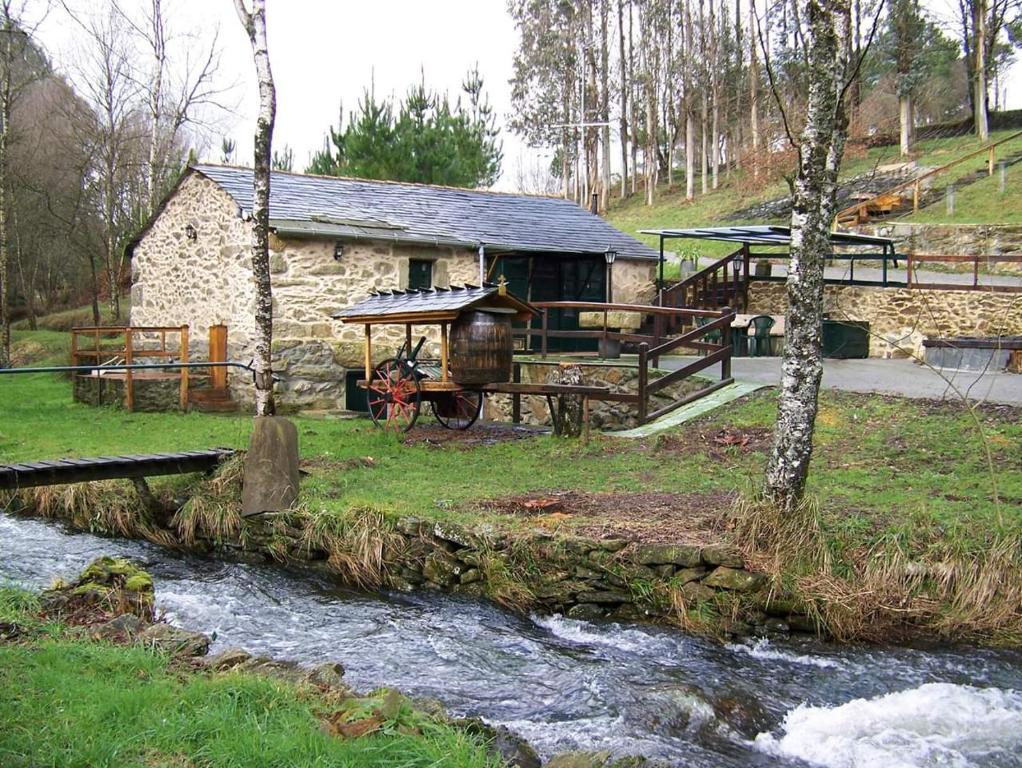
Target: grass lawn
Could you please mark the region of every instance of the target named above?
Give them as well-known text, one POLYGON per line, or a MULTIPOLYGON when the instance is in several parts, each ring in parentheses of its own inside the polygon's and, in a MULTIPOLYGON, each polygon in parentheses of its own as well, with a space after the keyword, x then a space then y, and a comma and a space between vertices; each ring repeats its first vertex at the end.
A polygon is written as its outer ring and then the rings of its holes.
POLYGON ((89 641, 73 629, 38 619, 35 598, 21 591, 0 587, 0 628, 16 626, 19 631, 13 642, 0 642, 0 765, 10 768, 46 765, 90 768, 126 766, 197 766, 236 768, 255 766, 344 766, 485 768, 497 764, 478 743, 453 728, 415 718, 416 734, 397 721, 373 735, 350 739, 331 738, 319 724, 337 708, 315 692, 266 678, 235 673, 212 675, 196 673, 165 655, 140 646, 125 646, 89 641))
MULTIPOLYGON (((680 506, 727 506, 728 493, 758 488, 766 459, 775 411, 774 392, 769 389, 655 439, 633 440, 596 436, 586 445, 545 435, 492 438, 484 427, 465 434, 469 441, 440 442, 441 431, 414 432, 406 439, 377 430, 370 421, 296 417, 307 476, 303 483, 303 501, 310 510, 340 513, 367 505, 394 514, 533 525, 536 520, 509 515, 495 516, 483 502, 558 491, 629 494, 667 493, 680 506)), ((962 551, 982 551, 995 533, 1022 532, 1022 425, 1018 408, 985 409, 978 413, 980 427, 961 406, 884 397, 823 392, 809 490, 819 501, 824 522, 836 550, 851 552, 894 543, 919 553, 946 546, 962 551)), ((218 446, 244 448, 250 433, 249 416, 129 412, 72 403, 69 382, 55 375, 42 375, 0 377, 0 461, 199 449, 218 446)), ((592 510, 559 516, 555 524, 567 530, 601 524, 592 510)), ((17 333, 16 342, 44 341, 51 354, 59 354, 60 335, 17 333)), ((628 531, 627 514, 617 514, 611 524, 628 531)))

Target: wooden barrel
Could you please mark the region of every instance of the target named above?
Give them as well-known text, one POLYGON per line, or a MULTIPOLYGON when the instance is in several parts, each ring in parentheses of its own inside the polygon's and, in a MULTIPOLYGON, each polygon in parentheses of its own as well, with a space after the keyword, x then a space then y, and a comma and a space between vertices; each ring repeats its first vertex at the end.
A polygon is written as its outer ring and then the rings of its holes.
POLYGON ((466 386, 510 381, 511 376, 513 351, 511 316, 482 311, 469 311, 461 314, 452 324, 450 334, 450 366, 452 378, 458 384, 466 386))

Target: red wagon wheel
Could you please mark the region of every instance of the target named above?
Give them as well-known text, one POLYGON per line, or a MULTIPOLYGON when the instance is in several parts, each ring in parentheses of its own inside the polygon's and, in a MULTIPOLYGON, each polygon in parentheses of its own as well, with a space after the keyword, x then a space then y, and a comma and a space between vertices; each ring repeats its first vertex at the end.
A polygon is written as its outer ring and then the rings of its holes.
POLYGON ((385 429, 396 432, 404 432, 411 429, 419 415, 421 402, 421 387, 410 366, 405 362, 391 357, 377 365, 368 384, 367 399, 371 417, 376 425, 385 429))
POLYGON ((478 418, 481 412, 483 397, 481 392, 469 390, 459 390, 461 391, 437 393, 431 401, 431 407, 434 415, 440 424, 449 429, 463 430, 469 428, 478 418))

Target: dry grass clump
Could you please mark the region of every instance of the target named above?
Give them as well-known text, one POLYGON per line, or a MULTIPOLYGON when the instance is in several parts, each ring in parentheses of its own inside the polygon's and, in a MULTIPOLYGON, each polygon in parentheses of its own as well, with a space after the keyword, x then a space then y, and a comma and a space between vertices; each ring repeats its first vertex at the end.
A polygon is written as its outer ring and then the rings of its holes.
POLYGON ((148 512, 130 485, 121 481, 106 481, 35 487, 21 492, 21 497, 25 506, 44 518, 66 520, 75 528, 111 535, 130 537, 146 536, 152 527, 148 512))
POLYGON ((177 532, 182 543, 189 547, 193 546, 198 538, 207 538, 219 544, 236 538, 240 535, 242 527, 241 512, 241 492, 244 467, 244 456, 239 454, 227 459, 211 478, 195 489, 188 501, 180 508, 171 520, 171 525, 177 532))
POLYGON ((375 588, 388 584, 388 565, 398 560, 404 544, 404 538, 395 531, 392 521, 379 510, 371 507, 362 507, 340 512, 305 513, 301 544, 307 551, 320 550, 328 553, 327 565, 346 581, 364 588, 375 588))
POLYGON ((531 560, 531 552, 526 543, 511 541, 507 550, 497 551, 484 542, 479 551, 479 569, 482 573, 487 597, 503 607, 520 612, 527 610, 535 601, 533 592, 528 585, 528 571, 531 560))
POLYGON ((1022 544, 1017 534, 993 530, 983 551, 958 551, 952 535, 921 553, 910 552, 903 541, 894 536, 882 538, 869 549, 849 552, 836 561, 829 551, 818 504, 805 500, 792 515, 785 515, 768 502, 746 496, 739 499, 726 520, 735 542, 752 563, 772 576, 772 589, 793 601, 830 634, 839 639, 882 642, 919 634, 920 628, 946 640, 1017 644, 1022 638, 1022 544))

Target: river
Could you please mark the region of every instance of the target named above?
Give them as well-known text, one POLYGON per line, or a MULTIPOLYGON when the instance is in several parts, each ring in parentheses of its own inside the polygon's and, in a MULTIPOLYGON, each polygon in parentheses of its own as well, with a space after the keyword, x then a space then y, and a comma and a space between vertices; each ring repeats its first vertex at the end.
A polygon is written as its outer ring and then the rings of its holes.
POLYGON ((725 645, 659 627, 577 621, 556 616, 516 616, 484 602, 433 593, 372 595, 341 588, 322 578, 275 567, 238 564, 178 554, 141 542, 70 533, 58 524, 0 514, 0 581, 42 588, 56 576, 74 577, 95 555, 112 554, 134 558, 154 575, 158 606, 174 624, 214 635, 213 652, 229 647, 305 662, 338 661, 344 665, 349 683, 362 690, 389 684, 412 696, 440 699, 453 714, 482 717, 526 737, 543 756, 570 749, 608 749, 620 754, 644 754, 695 768, 820 765, 830 768, 907 768, 911 766, 1022 768, 1022 652, 975 649, 917 649, 838 646, 804 638, 751 640, 725 645))

